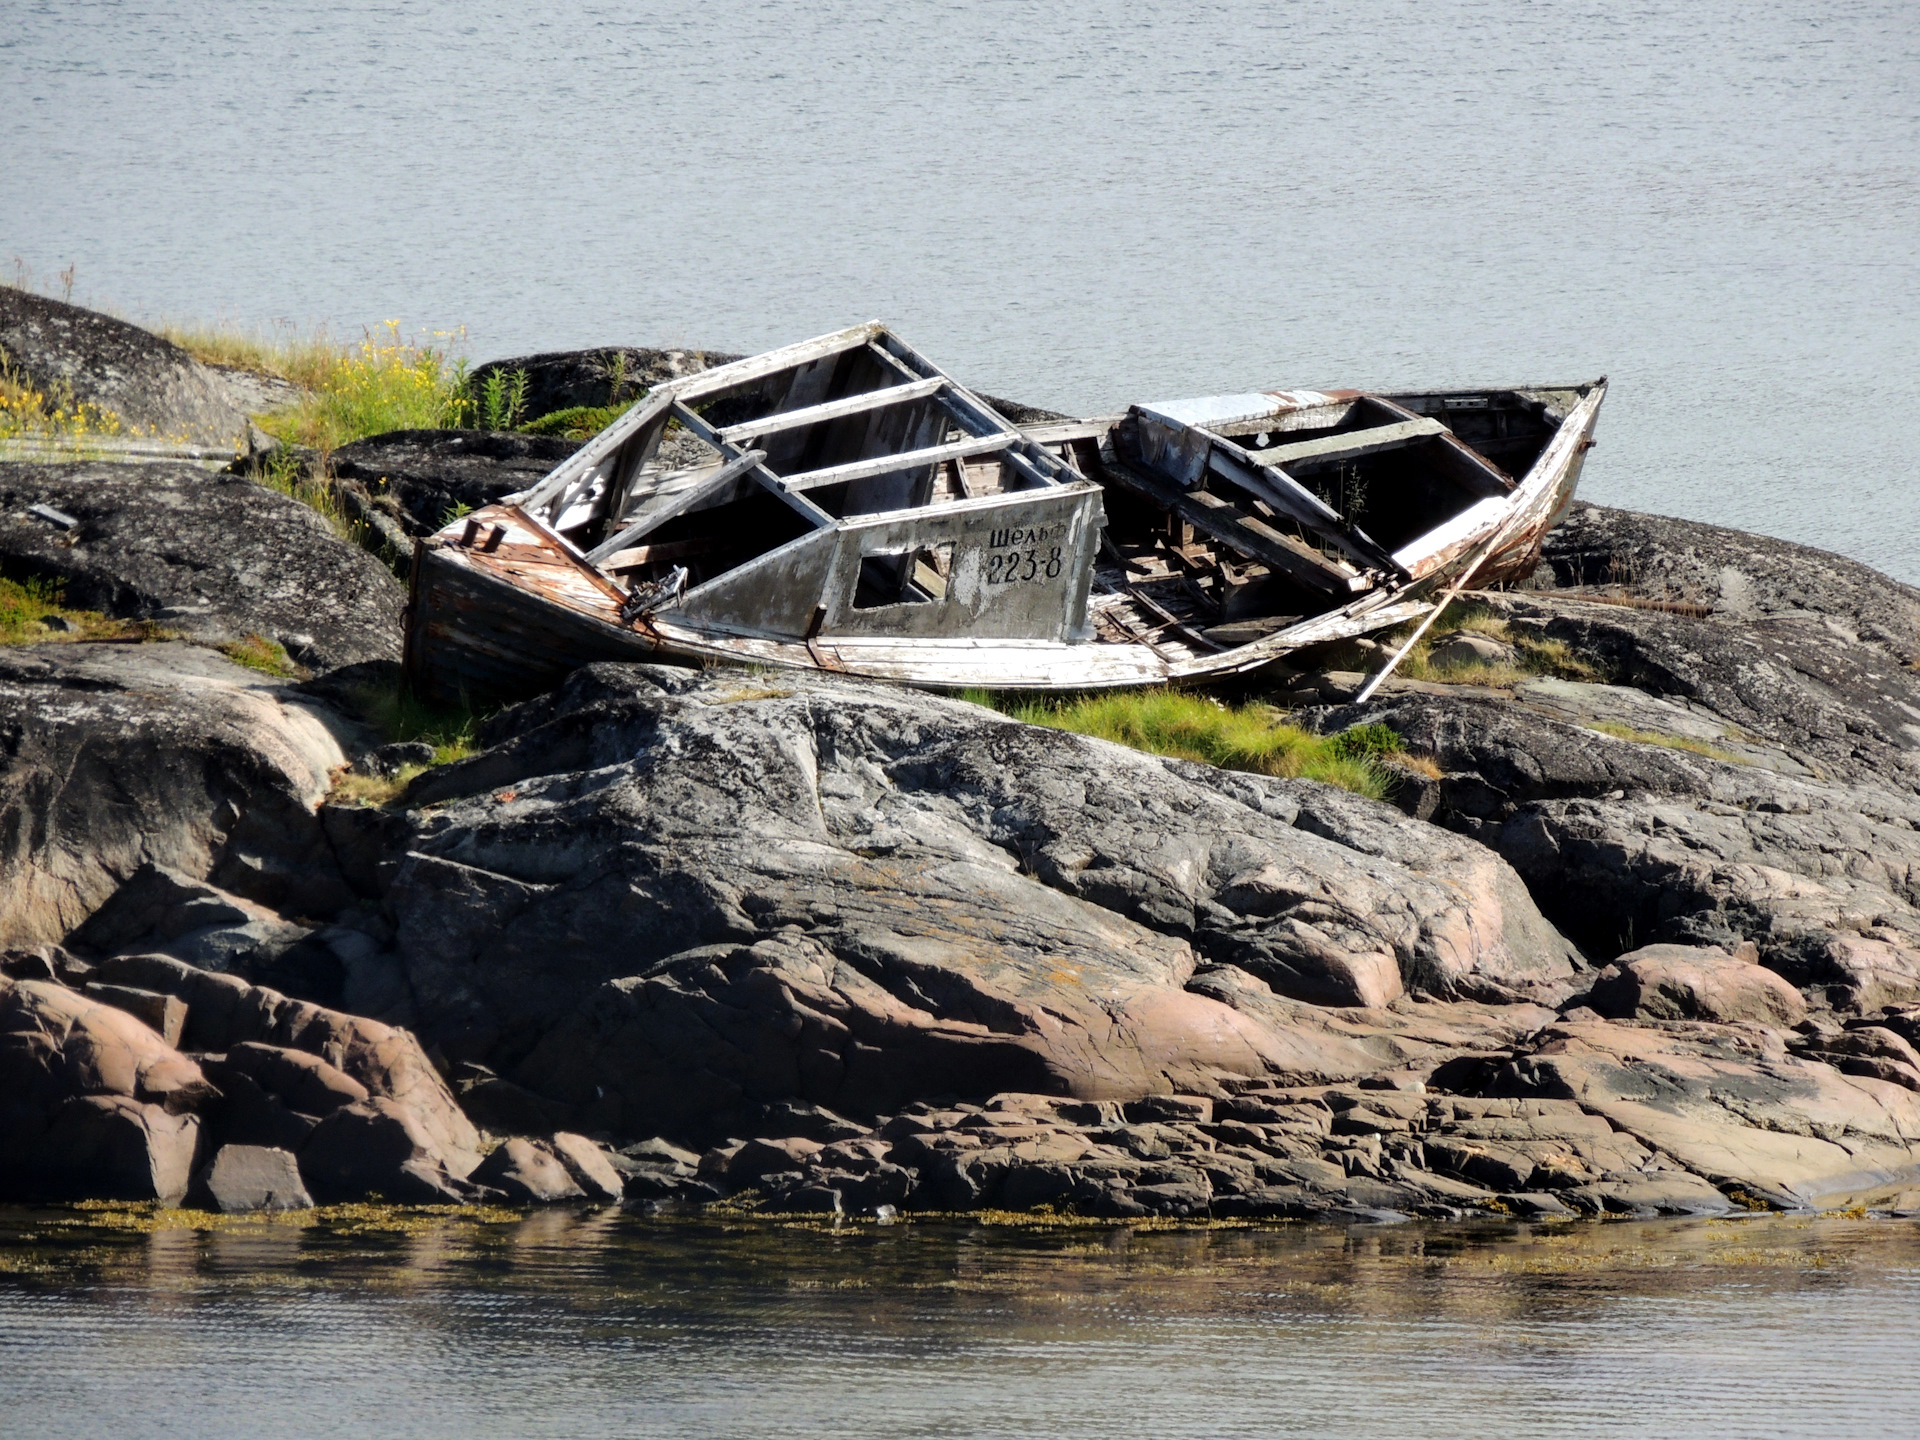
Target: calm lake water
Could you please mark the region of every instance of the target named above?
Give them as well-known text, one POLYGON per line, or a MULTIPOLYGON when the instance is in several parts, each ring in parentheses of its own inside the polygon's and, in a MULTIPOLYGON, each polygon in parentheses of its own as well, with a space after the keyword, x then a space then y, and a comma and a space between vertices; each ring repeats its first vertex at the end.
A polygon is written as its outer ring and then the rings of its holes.
POLYGON ((1590 498, 1769 532, 1835 548, 1920 583, 1920 470, 1911 433, 1920 390, 1920 7, 1903 0, 1595 4, 1590 0, 1382 0, 1364 5, 859 0, 500 4, 9 0, 0 44, 0 264, 17 255, 45 283, 75 264, 75 296, 145 317, 330 323, 341 334, 390 318, 421 334, 464 326, 472 358, 608 343, 679 343, 754 350, 879 315, 977 387, 1083 414, 1148 399, 1257 386, 1615 380, 1586 482, 1590 498))
POLYGON ((8 1437, 382 1437, 1035 1436, 1652 1437, 1912 1436, 1920 1431, 1920 1232, 1912 1223, 1792 1219, 1472 1229, 1421 1227, 1020 1231, 913 1225, 791 1229, 557 1214, 492 1224, 449 1218, 128 1233, 53 1212, 0 1211, 0 1428, 8 1437))

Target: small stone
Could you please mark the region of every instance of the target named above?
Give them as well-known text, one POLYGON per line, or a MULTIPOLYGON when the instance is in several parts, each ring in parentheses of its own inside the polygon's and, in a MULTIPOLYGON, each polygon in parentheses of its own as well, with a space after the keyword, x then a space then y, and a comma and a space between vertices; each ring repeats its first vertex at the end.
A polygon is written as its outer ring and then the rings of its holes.
POLYGON ((1434 646, 1429 653, 1429 662, 1441 668, 1448 669, 1472 665, 1494 665, 1513 664, 1517 657, 1512 648, 1490 637, 1472 632, 1462 631, 1446 637, 1434 646))

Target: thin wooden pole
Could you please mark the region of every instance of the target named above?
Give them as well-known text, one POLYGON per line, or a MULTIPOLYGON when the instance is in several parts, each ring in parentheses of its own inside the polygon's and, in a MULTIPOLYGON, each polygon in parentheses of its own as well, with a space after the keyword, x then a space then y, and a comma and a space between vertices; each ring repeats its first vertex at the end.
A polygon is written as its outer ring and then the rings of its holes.
POLYGON ((1434 622, 1459 595, 1488 557, 1484 554, 1462 576, 1431 613, 1424 618, 1412 636, 1367 683, 1355 698, 1354 704, 1366 703, 1434 622))

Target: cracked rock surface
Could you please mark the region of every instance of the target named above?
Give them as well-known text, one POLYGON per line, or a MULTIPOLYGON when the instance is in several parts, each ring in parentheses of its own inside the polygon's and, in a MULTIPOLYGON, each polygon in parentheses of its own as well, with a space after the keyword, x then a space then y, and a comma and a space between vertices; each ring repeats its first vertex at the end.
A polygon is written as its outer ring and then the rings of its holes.
POLYGON ((152 621, 172 632, 210 643, 238 641, 253 633, 282 644, 296 662, 317 671, 399 657, 404 590, 369 553, 337 537, 324 519, 304 504, 243 477, 210 473, 186 464, 30 463, 0 463, 0 564, 12 578, 35 577, 61 582, 65 604, 122 618, 152 621), (45 505, 79 522, 68 530, 30 511, 45 505))

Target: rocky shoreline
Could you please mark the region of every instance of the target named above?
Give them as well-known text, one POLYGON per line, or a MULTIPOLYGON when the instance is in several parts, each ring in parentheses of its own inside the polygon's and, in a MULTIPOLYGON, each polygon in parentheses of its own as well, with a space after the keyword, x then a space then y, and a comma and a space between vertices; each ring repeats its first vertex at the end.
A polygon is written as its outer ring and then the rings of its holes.
MULTIPOLYGON (((250 478, 175 464, 0 463, 0 575, 63 582, 69 603, 148 627, 115 642, 78 643, 53 631, 0 657, 0 1200, 115 1198, 238 1210, 340 1200, 716 1204, 774 1214, 1046 1209, 1103 1218, 1562 1217, 1820 1208, 1920 1209, 1920 593, 1841 557, 1710 526, 1583 505, 1552 537, 1533 587, 1479 597, 1510 633, 1561 647, 1592 680, 1540 675, 1503 688, 1395 680, 1361 708, 1339 654, 1269 690, 1310 729, 1385 723, 1421 758, 1386 804, 1308 782, 1217 770, 1020 723, 963 701, 823 676, 598 664, 482 725, 473 754, 425 769, 377 806, 338 783, 434 758, 386 744, 363 700, 396 686, 403 586, 308 508, 250 478), (281 645, 294 667, 272 674, 221 651, 253 638, 281 645)), ((0 340, 19 363, 102 389, 160 431, 219 422, 219 376, 133 327, 0 290, 0 340)), ((333 483, 400 537, 521 485, 573 442, 477 432, 405 432, 341 450, 333 483)), ((540 356, 546 401, 606 404, 566 386, 585 362, 540 356)), ((703 363, 699 353, 633 351, 635 365, 703 363)))

